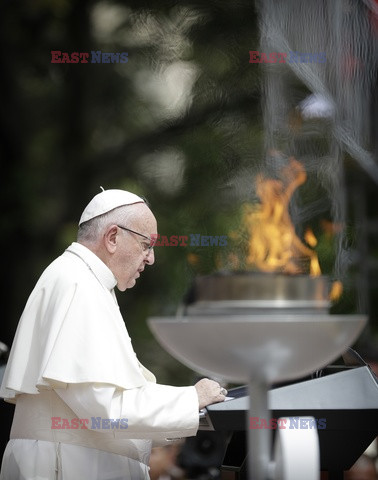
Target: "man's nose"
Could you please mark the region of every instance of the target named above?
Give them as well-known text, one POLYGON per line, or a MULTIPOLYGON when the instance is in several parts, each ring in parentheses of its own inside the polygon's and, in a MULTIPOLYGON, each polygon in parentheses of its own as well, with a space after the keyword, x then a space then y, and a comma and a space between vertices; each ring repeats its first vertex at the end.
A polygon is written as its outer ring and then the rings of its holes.
POLYGON ((153 265, 155 261, 155 257, 154 250, 153 247, 148 253, 145 259, 145 263, 149 265, 153 265))

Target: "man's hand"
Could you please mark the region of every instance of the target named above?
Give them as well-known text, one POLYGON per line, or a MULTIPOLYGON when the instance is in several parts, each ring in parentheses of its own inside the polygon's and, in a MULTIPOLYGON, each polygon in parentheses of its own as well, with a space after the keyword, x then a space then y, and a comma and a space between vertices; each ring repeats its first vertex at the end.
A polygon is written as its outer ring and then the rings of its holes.
POLYGON ((210 404, 224 401, 227 391, 221 387, 219 383, 209 379, 205 378, 198 381, 195 385, 195 389, 196 387, 199 403, 199 410, 210 404))

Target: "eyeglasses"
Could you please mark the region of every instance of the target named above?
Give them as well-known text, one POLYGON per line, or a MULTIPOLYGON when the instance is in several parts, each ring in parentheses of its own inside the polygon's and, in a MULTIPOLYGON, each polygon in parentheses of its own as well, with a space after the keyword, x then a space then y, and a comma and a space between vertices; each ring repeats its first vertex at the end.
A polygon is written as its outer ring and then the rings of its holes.
POLYGON ((116 226, 120 228, 123 230, 133 233, 146 239, 149 241, 149 244, 145 243, 147 242, 142 242, 141 244, 143 252, 148 254, 151 252, 155 245, 156 241, 156 239, 152 239, 151 237, 145 235, 130 229, 119 225, 116 226))

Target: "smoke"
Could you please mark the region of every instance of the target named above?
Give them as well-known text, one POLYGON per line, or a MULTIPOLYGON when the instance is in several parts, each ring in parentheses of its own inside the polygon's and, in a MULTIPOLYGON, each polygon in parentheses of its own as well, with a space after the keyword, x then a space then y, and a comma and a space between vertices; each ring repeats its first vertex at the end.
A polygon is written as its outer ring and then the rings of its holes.
MULTIPOLYGON (((294 157, 303 163, 309 176, 325 193, 331 220, 339 225, 346 225, 346 199, 344 162, 346 158, 352 158, 378 183, 378 167, 369 151, 372 142, 369 111, 377 68, 377 18, 373 1, 331 0, 305 1, 301 0, 262 0, 258 3, 261 38, 260 51, 265 52, 283 52, 287 54, 286 63, 264 64, 263 108, 265 135, 265 147, 267 154, 267 170, 272 171, 272 163, 268 152, 275 150, 294 157), (311 58, 320 60, 311 62, 311 58)), ((350 263, 349 247, 344 227, 337 235, 337 258, 334 268, 334 277, 343 278, 350 263)), ((304 207, 299 200, 298 195, 294 195, 291 208, 294 222, 311 216, 311 204, 304 207)), ((315 216, 321 209, 325 209, 324 199, 314 203, 312 212, 315 216)))

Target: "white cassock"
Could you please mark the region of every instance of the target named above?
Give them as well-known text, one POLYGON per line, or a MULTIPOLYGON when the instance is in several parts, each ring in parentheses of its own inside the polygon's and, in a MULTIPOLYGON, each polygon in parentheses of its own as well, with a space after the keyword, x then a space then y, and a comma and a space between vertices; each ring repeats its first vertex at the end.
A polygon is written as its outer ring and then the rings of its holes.
POLYGON ((75 480, 91 479, 102 480, 139 480, 149 478, 148 467, 152 441, 166 442, 170 439, 196 435, 198 427, 198 399, 195 387, 175 387, 156 384, 155 376, 140 364, 134 351, 113 291, 117 281, 106 265, 93 253, 81 244, 74 243, 44 271, 29 298, 18 326, 0 391, 0 396, 16 404, 15 413, 9 442, 4 453, 0 480, 44 479, 75 480))

